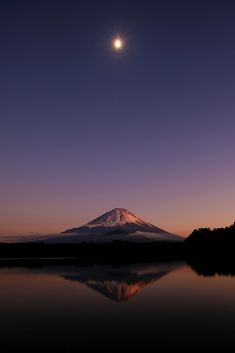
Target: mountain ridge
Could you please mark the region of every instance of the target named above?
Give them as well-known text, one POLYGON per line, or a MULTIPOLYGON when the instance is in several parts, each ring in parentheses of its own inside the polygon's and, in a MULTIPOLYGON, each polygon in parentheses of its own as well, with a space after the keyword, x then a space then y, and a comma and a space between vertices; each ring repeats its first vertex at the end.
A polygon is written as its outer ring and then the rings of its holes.
POLYGON ((143 219, 137 216, 125 208, 115 208, 94 219, 82 226, 65 230, 60 234, 64 234, 57 240, 61 242, 103 242, 119 240, 124 241, 144 242, 145 241, 179 241, 183 240, 181 237, 171 233, 143 220, 143 219))
POLYGON ((153 233, 157 233, 162 232, 160 233, 168 232, 145 221, 141 218, 132 213, 124 208, 115 208, 109 211, 89 222, 82 226, 75 228, 71 228, 61 233, 66 234, 66 233, 81 234, 107 234, 116 230, 121 230, 126 232, 131 233, 139 231, 153 233))

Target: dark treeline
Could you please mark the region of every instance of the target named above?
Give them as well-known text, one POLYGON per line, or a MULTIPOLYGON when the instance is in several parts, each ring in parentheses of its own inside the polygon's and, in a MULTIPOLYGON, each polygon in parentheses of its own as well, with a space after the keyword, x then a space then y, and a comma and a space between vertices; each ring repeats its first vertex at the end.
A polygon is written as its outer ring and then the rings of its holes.
POLYGON ((231 227, 221 228, 212 230, 208 228, 194 230, 192 234, 183 242, 167 242, 137 243, 120 241, 98 244, 90 243, 70 244, 51 244, 40 242, 16 243, 12 244, 0 243, 0 266, 7 263, 18 264, 23 261, 37 266, 43 259, 43 263, 67 262, 92 263, 102 262, 103 263, 125 263, 148 262, 177 261, 186 261, 198 274, 206 276, 223 275, 235 276, 235 223, 231 227))
POLYGON ((227 275, 235 276, 235 223, 229 227, 221 228, 217 228, 212 230, 209 228, 204 228, 196 230, 184 241, 185 248, 185 252, 187 263, 200 275, 206 276, 227 275))
POLYGON ((185 241, 186 245, 192 247, 203 246, 204 248, 207 247, 216 248, 221 246, 227 248, 235 244, 235 222, 234 224, 228 227, 222 228, 216 228, 212 230, 209 228, 201 228, 193 231, 192 233, 185 241))
POLYGON ((184 241, 187 254, 190 254, 190 256, 207 258, 207 257, 211 258, 215 257, 216 258, 226 257, 227 258, 234 257, 235 253, 235 223, 229 227, 223 228, 217 228, 212 230, 209 228, 205 228, 194 230, 192 234, 184 241))
POLYGON ((68 258, 73 259, 100 261, 100 260, 110 262, 137 262, 141 261, 145 262, 160 261, 176 261, 184 259, 184 250, 183 243, 173 242, 169 243, 165 242, 157 243, 135 243, 129 242, 116 241, 109 243, 97 244, 91 243, 69 244, 46 244, 42 242, 20 243, 8 244, 4 243, 0 244, 0 260, 15 259, 51 259, 49 258, 57 259, 61 258, 62 259, 68 258))

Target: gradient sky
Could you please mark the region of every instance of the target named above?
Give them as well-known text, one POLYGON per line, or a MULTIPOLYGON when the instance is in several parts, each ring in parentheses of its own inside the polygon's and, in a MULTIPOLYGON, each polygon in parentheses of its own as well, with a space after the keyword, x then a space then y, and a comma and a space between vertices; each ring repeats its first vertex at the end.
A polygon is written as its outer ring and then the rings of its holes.
POLYGON ((126 0, 28 1, 0 0, 0 234, 46 233, 59 232, 69 227, 78 226, 115 207, 124 207, 151 222, 172 232, 185 235, 189 234, 193 228, 204 226, 214 227, 230 224, 235 220, 235 165, 234 161, 235 143, 235 4, 234 0, 136 1, 126 0), (125 40, 125 50, 120 54, 111 49, 112 38, 119 33, 125 40))

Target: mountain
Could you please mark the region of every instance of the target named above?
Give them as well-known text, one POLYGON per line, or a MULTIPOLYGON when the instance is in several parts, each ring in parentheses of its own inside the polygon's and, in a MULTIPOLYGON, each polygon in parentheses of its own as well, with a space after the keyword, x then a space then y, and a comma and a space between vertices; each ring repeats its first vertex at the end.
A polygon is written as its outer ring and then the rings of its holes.
POLYGON ((117 240, 130 241, 151 241, 155 240, 162 241, 180 241, 183 239, 176 235, 170 233, 143 220, 124 208, 115 208, 99 217, 80 227, 68 229, 63 232, 64 235, 56 239, 53 239, 53 242, 104 242, 117 240))
POLYGON ((87 234, 112 234, 122 232, 128 233, 126 234, 137 232, 137 231, 155 233, 164 232, 163 230, 151 224, 146 222, 142 219, 138 217, 126 209, 122 208, 116 208, 82 226, 78 228, 74 228, 67 230, 62 233, 87 234))

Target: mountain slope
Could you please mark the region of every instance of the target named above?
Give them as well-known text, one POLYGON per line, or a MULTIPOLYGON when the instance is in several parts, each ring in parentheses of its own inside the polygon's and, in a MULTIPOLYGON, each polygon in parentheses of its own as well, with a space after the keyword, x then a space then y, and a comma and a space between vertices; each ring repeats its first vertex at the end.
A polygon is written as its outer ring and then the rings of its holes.
POLYGON ((142 219, 138 217, 126 209, 122 208, 116 208, 80 227, 67 230, 62 233, 85 234, 112 234, 120 232, 129 234, 134 233, 138 231, 143 232, 157 233, 161 233, 165 232, 165 231, 151 224, 146 222, 142 219))
POLYGON ((122 208, 116 208, 80 227, 68 229, 62 233, 65 235, 53 240, 53 241, 64 242, 104 242, 116 240, 129 241, 151 241, 155 240, 162 241, 180 241, 183 239, 149 223, 138 217, 126 209, 122 208))

